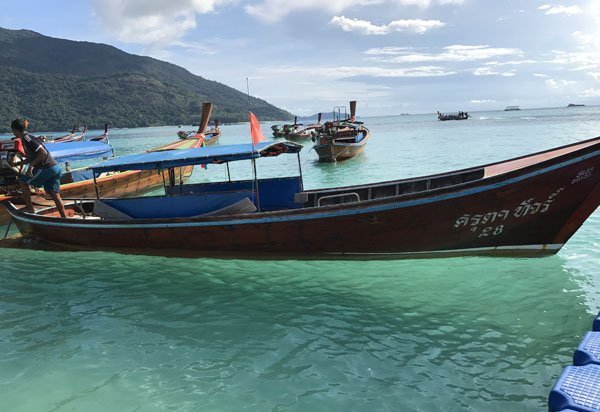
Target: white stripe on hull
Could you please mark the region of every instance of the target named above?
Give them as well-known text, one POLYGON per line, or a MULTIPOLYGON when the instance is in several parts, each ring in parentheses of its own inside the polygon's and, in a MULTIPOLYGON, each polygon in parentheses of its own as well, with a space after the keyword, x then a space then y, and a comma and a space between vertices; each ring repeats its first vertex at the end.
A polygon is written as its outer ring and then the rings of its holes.
POLYGON ((520 252, 525 254, 529 251, 555 253, 559 251, 565 244, 536 244, 534 245, 522 245, 502 246, 475 248, 440 250, 424 251, 402 252, 331 252, 326 254, 333 255, 356 256, 408 256, 443 254, 451 255, 454 254, 484 254, 487 252, 495 252, 504 253, 513 251, 520 252))

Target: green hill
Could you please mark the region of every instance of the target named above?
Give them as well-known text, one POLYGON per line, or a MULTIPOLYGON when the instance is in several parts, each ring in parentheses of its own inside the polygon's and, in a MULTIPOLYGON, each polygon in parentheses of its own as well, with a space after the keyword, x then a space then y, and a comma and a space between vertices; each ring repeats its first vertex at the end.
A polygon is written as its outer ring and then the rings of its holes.
POLYGON ((277 108, 263 100, 251 97, 223 84, 197 76, 178 66, 151 58, 129 54, 109 45, 52 38, 27 30, 9 30, 0 28, 0 131, 9 131, 10 121, 18 116, 30 119, 32 130, 66 130, 77 124, 97 128, 108 122, 113 127, 140 127, 164 125, 188 124, 197 121, 203 101, 214 102, 213 117, 223 122, 247 121, 248 111, 252 111, 262 120, 286 120, 291 118, 290 113, 277 108))

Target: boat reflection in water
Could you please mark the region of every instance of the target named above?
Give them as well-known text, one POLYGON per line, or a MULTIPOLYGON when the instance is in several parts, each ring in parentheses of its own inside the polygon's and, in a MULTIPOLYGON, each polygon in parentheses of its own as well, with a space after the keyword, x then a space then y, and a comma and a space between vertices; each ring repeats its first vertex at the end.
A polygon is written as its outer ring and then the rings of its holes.
MULTIPOLYGON (((68 248, 99 249, 162 255, 256 258, 363 259, 406 258, 476 255, 509 256, 542 256, 556 253, 600 204, 600 137, 505 161, 437 175, 356 186, 304 191, 301 174, 283 178, 261 178, 213 183, 173 185, 166 187, 166 196, 114 199, 82 200, 68 207, 70 218, 60 218, 53 207, 29 215, 9 202, 4 203, 23 236, 68 248)), ((297 154, 299 160, 300 145, 292 142, 264 142, 256 145, 234 145, 132 155, 103 162, 93 167, 95 173, 129 170, 158 170, 165 176, 174 168, 197 164, 221 164, 229 170, 227 163, 247 159, 254 162, 283 154, 297 154)))

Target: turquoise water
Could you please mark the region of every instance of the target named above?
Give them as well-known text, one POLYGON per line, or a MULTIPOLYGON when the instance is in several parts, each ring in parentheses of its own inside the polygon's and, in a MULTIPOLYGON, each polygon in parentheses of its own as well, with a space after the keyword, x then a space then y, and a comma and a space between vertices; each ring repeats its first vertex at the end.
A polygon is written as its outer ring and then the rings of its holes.
MULTIPOLYGON (((548 392, 600 307, 600 211, 596 211, 558 255, 537 259, 466 258, 372 262, 296 261, 193 260, 93 252, 70 253, 0 249, 0 411, 317 411, 544 411, 548 392)), ((457 122, 437 122, 434 114, 364 119, 374 134, 363 156, 340 164, 318 164, 314 151, 301 151, 302 170, 307 188, 378 181, 446 171, 516 156, 600 135, 600 107, 579 108, 472 113, 473 119, 457 122)), ((121 155, 173 141, 177 127, 112 131, 112 143, 121 155)), ((292 174, 297 170, 294 156, 263 160, 258 174, 292 174)), ((243 142, 248 134, 248 125, 223 126, 222 143, 243 142)), ((218 165, 195 171, 192 181, 218 180, 226 174, 218 165)), ((240 162, 233 171, 239 179, 250 173, 250 165, 240 162)))

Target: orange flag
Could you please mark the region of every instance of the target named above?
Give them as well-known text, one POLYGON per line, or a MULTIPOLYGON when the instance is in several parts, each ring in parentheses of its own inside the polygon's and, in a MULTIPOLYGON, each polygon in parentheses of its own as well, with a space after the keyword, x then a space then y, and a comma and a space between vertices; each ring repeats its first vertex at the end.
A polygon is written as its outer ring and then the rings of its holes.
POLYGON ((255 115, 251 112, 249 112, 250 120, 251 135, 253 144, 255 145, 262 141, 267 140, 266 139, 263 134, 258 120, 255 115))

